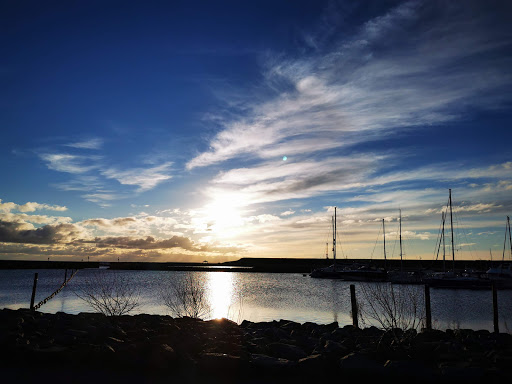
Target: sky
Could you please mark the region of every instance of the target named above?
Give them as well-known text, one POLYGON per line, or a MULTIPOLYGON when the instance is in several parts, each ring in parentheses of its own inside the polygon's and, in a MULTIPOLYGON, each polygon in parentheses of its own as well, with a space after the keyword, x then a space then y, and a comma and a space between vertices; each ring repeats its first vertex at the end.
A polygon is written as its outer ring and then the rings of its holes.
POLYGON ((448 214, 445 253, 437 245, 451 189, 455 258, 500 260, 504 255, 507 216, 512 214, 512 4, 508 1, 181 1, 1 1, 0 124, 0 259, 183 262, 220 262, 252 257, 332 258, 332 221, 336 206, 337 258, 382 259, 386 235, 386 257, 428 260, 452 257, 448 214), (403 251, 399 252, 400 219, 403 251))

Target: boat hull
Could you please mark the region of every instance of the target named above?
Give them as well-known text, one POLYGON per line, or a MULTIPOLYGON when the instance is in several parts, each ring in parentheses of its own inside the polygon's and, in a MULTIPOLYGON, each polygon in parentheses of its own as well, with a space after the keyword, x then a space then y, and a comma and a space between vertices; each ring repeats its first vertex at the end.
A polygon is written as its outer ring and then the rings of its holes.
POLYGON ((462 277, 458 278, 457 277, 453 278, 427 278, 422 281, 431 287, 436 288, 463 289, 490 289, 492 286, 492 282, 490 279, 478 278, 468 278, 462 277))
POLYGON ((310 276, 314 278, 322 278, 339 279, 347 281, 363 281, 382 282, 387 280, 387 272, 383 270, 369 268, 367 269, 336 269, 331 267, 325 268, 317 269, 311 272, 310 276))

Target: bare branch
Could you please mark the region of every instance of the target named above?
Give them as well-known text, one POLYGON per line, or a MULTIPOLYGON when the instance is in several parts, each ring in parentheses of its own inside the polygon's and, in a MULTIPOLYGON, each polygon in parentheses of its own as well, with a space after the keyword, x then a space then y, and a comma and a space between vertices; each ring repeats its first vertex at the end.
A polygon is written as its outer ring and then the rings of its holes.
POLYGON ((79 298, 83 300, 95 310, 108 316, 118 316, 127 314, 134 310, 140 306, 140 292, 136 285, 126 275, 118 271, 103 270, 93 271, 91 275, 86 277, 84 285, 74 292, 79 298))

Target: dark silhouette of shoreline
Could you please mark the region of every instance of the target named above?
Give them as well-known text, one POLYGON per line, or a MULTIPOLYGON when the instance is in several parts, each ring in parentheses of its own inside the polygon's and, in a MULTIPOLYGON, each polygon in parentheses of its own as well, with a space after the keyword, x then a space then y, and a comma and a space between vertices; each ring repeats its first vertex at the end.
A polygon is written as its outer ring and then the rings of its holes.
MULTIPOLYGON (((42 261, 20 260, 0 260, 0 269, 73 269, 98 268, 102 265, 111 269, 122 270, 132 270, 211 271, 252 272, 287 273, 309 273, 314 269, 331 265, 333 261, 329 259, 274 258, 242 258, 235 261, 211 264, 199 263, 155 262, 132 262, 114 261, 106 263, 95 261, 88 262, 80 261, 42 261)), ((443 271, 443 260, 404 260, 403 269, 407 271, 428 270, 443 271)), ((457 270, 471 269, 485 271, 492 265, 490 260, 455 260, 455 266, 457 270)), ((367 264, 380 268, 384 268, 384 260, 376 259, 341 259, 336 261, 340 268, 353 265, 354 263, 367 264)), ((388 259, 385 266, 390 270, 399 270, 401 267, 399 259, 388 259)))

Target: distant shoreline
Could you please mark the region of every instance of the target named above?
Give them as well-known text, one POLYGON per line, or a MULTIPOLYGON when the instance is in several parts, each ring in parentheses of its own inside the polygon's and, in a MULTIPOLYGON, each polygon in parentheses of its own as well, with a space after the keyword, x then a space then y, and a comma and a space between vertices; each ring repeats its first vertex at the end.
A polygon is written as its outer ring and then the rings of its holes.
MULTIPOLYGON (((242 258, 235 261, 220 263, 189 263, 167 262, 131 262, 65 261, 6 260, 0 260, 0 270, 17 269, 78 269, 106 267, 117 270, 153 270, 184 271, 260 272, 277 273, 310 273, 313 269, 327 266, 332 264, 334 260, 328 259, 271 258, 242 258)), ((402 266, 406 270, 428 270, 439 271, 443 270, 443 260, 404 260, 402 266)), ((460 270, 469 269, 485 271, 492 265, 496 265, 500 262, 487 260, 456 260, 455 269, 460 270)), ((384 267, 384 260, 378 259, 342 259, 336 261, 340 266, 358 263, 369 263, 377 267, 384 267)), ((386 260, 386 266, 388 270, 400 269, 402 262, 398 259, 386 260)), ((446 269, 452 269, 453 261, 445 261, 446 269)))

